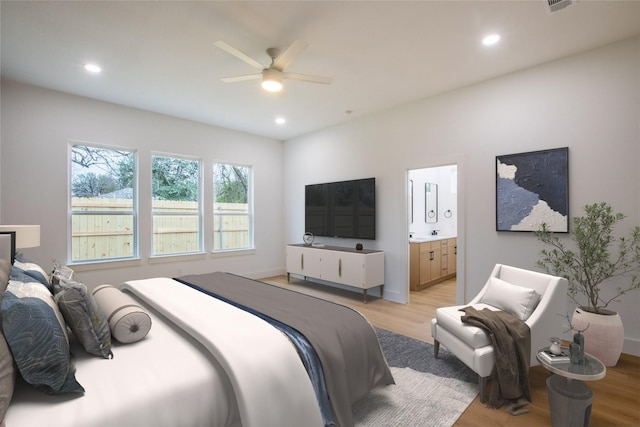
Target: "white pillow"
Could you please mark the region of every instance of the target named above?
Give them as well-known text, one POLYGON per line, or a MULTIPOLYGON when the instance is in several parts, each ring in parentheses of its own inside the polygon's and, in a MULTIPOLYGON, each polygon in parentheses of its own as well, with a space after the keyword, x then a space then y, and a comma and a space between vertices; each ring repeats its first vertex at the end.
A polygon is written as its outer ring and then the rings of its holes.
POLYGON ((491 277, 489 284, 485 293, 481 298, 481 302, 491 305, 502 310, 510 313, 522 320, 526 321, 538 304, 540 299, 540 295, 535 290, 511 284, 496 277, 491 277))

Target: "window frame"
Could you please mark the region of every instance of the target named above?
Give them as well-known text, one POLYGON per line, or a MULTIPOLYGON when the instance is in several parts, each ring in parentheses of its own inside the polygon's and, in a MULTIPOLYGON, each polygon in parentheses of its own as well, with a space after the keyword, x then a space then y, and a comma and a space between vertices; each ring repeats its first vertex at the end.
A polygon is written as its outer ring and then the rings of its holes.
POLYGON ((180 154, 157 151, 151 151, 150 156, 149 181, 150 195, 149 193, 151 222, 149 240, 150 244, 149 249, 149 256, 150 260, 174 257, 181 257, 201 254, 205 253, 204 246, 204 210, 203 206, 204 182, 204 162, 202 157, 180 154), (176 216, 177 212, 154 212, 154 205, 153 172, 153 163, 154 157, 161 157, 191 161, 196 161, 198 165, 198 181, 197 212, 193 213, 187 212, 180 212, 180 216, 197 216, 198 232, 198 248, 194 251, 190 251, 163 253, 156 254, 154 250, 154 241, 155 235, 154 220, 156 216, 176 216))
POLYGON ((139 260, 139 214, 138 191, 138 176, 139 172, 138 149, 109 144, 105 144, 75 140, 68 140, 67 145, 67 231, 67 264, 77 266, 95 264, 118 263, 139 260), (105 150, 120 151, 128 152, 133 156, 132 201, 132 207, 131 211, 106 211, 102 210, 86 211, 74 211, 73 206, 73 163, 72 159, 73 149, 76 146, 82 146, 105 150), (74 250, 73 243, 73 222, 74 216, 98 216, 103 215, 123 216, 128 215, 132 216, 132 230, 131 235, 133 248, 131 255, 119 257, 100 258, 96 258, 81 260, 73 260, 73 254, 74 250))
POLYGON ((212 165, 211 181, 212 185, 212 193, 213 199, 211 207, 212 219, 211 239, 212 237, 211 250, 214 256, 232 255, 243 252, 248 253, 255 251, 255 244, 254 235, 255 227, 254 204, 254 167, 248 164, 220 161, 214 161, 212 165), (219 164, 228 166, 245 168, 248 170, 247 183, 247 211, 246 215, 248 219, 248 242, 247 246, 232 248, 224 248, 216 249, 215 234, 216 215, 224 216, 239 215, 231 213, 216 213, 215 209, 216 189, 215 181, 216 165, 219 164))

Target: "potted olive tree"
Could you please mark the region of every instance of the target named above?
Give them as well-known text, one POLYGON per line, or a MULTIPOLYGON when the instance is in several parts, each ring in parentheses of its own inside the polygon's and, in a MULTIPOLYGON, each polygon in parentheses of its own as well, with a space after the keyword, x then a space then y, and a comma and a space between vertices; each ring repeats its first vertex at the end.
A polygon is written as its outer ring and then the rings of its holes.
POLYGON ((605 202, 589 204, 584 207, 585 215, 573 218, 570 238, 575 248, 570 248, 564 239, 549 230, 545 224, 535 233, 539 240, 548 246, 540 252, 538 264, 552 274, 566 278, 568 282, 568 295, 577 305, 571 320, 571 325, 574 330, 584 330, 586 352, 595 356, 607 366, 615 366, 621 353, 624 340, 623 324, 618 313, 607 308, 612 302, 617 301, 627 293, 640 288, 640 226, 633 227, 628 236, 616 238, 613 233, 615 225, 626 217, 621 213, 614 213, 611 206, 605 202))

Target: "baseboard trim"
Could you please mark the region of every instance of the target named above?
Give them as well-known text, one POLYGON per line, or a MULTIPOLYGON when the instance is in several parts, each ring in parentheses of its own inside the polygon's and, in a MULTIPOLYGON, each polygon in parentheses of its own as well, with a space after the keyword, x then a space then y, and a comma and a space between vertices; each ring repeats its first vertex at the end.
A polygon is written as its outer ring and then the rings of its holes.
POLYGON ((273 269, 269 270, 266 270, 258 272, 247 273, 241 275, 243 276, 251 279, 258 280, 271 277, 286 275, 286 272, 282 269, 273 269))
POLYGON ((640 356, 640 340, 635 339, 625 338, 622 351, 623 353, 628 354, 635 356, 640 356))

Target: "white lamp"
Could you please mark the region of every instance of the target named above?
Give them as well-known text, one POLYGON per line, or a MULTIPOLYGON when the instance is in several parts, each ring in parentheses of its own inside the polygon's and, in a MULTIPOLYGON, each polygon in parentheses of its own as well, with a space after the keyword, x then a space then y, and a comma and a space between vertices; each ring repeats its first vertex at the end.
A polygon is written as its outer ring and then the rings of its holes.
POLYGON ((283 86, 282 83, 282 72, 276 69, 271 68, 263 70, 263 75, 262 88, 270 92, 277 92, 281 90, 283 86))
POLYGON ((16 244, 15 242, 16 249, 20 249, 36 247, 40 246, 40 225, 0 225, 0 231, 16 231, 16 244))

